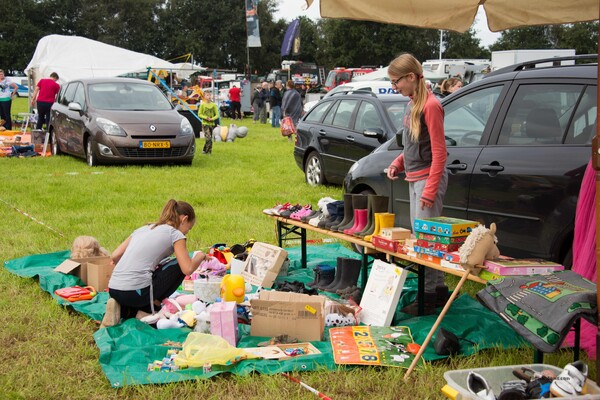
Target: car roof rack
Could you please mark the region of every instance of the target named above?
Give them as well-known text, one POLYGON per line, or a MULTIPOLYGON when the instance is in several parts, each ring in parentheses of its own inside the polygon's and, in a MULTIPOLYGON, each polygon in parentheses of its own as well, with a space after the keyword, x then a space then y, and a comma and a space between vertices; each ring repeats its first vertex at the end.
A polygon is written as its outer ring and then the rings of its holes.
POLYGON ((503 73, 520 71, 528 69, 533 69, 538 67, 537 64, 552 63, 552 67, 563 66, 563 62, 566 61, 593 60, 596 61, 598 60, 598 54, 585 54, 583 55, 576 55, 560 57, 556 57, 533 60, 516 64, 501 68, 485 75, 487 76, 485 77, 498 75, 503 73))
POLYGON ((330 97, 341 95, 357 94, 358 95, 369 95, 376 98, 377 96, 375 93, 370 90, 360 89, 347 89, 345 90, 341 90, 331 95, 330 97))

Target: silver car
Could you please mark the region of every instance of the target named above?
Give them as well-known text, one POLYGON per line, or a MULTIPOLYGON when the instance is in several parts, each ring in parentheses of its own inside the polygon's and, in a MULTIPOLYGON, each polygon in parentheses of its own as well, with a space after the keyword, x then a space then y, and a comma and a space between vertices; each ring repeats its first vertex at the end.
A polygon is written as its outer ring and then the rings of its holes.
POLYGON ((167 98, 155 84, 144 80, 125 78, 96 78, 71 81, 62 87, 52 108, 49 129, 53 155, 65 153, 84 158, 90 167, 105 163, 166 163, 191 164, 195 153, 195 139, 193 129, 189 121, 177 112, 167 98))

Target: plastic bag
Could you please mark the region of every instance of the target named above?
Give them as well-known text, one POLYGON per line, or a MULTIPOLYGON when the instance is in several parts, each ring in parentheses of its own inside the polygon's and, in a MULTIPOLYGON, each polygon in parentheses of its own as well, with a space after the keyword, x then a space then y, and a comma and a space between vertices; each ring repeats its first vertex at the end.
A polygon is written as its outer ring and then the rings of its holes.
POLYGON ((257 357, 250 353, 229 344, 226 340, 219 336, 195 332, 190 332, 184 342, 182 349, 178 354, 175 360, 175 364, 181 367, 202 367, 207 364, 231 365, 243 360, 257 357))
POLYGON ((296 129, 294 125, 293 120, 288 116, 287 116, 282 119, 281 126, 281 132, 282 136, 286 136, 284 137, 290 136, 296 133, 296 129))

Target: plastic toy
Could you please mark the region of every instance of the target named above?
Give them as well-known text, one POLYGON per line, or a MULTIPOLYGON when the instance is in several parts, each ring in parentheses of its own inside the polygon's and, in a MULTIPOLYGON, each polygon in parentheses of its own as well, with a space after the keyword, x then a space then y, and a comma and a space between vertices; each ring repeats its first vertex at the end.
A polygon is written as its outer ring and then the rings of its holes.
POLYGON ((73 302, 85 300, 89 300, 96 296, 97 293, 95 289, 91 286, 82 287, 78 286, 72 286, 74 287, 69 287, 55 290, 55 294, 61 297, 70 302, 73 302))
POLYGON ((244 301, 245 291, 245 283, 244 278, 240 275, 233 275, 229 274, 224 276, 221 285, 221 298, 225 301, 234 301, 237 303, 241 303, 244 301))

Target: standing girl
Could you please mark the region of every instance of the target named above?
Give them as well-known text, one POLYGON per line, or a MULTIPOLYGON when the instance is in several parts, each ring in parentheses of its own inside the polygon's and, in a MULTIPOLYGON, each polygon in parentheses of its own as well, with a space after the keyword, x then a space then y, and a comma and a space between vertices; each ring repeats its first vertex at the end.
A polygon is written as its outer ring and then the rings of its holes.
POLYGON ((170 296, 181 284, 185 276, 193 273, 208 256, 202 252, 197 252, 191 259, 186 246, 186 235, 195 224, 195 213, 191 205, 185 202, 170 199, 164 207, 158 221, 135 230, 112 254, 112 260, 116 265, 108 285, 110 295, 101 327, 117 325, 121 319, 135 318, 138 312, 151 313, 159 309, 162 301, 170 296), (158 266, 160 261, 174 253, 177 261, 158 266))
MULTIPOLYGON (((412 227, 415 219, 429 218, 442 215, 443 199, 446 191, 448 178, 445 166, 447 155, 443 122, 444 118, 443 108, 434 94, 427 90, 421 65, 415 57, 409 54, 401 54, 389 64, 388 73, 393 87, 397 93, 412 98, 406 109, 403 125, 403 153, 394 160, 388 168, 387 175, 389 179, 396 180, 400 172, 405 172, 405 180, 409 182, 410 216, 412 227)), ((448 289, 444 283, 444 273, 431 268, 425 268, 425 295, 424 308, 425 314, 435 313, 435 307, 445 304, 448 297, 448 289)), ((401 311, 417 316, 418 305, 416 301, 401 311)))
POLYGON ((8 130, 12 130, 12 120, 11 111, 12 99, 16 96, 18 88, 17 83, 11 82, 6 78, 5 79, 4 71, 0 69, 0 119, 4 121, 0 123, 8 130))

